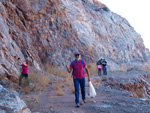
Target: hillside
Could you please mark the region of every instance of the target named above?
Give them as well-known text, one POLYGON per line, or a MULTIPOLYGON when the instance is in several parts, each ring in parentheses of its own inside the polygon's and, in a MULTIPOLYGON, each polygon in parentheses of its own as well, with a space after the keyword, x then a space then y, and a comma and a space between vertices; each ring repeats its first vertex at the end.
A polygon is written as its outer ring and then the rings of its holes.
MULTIPOLYGON (((134 70, 132 69, 144 72, 150 70, 150 62, 149 58, 150 54, 149 50, 147 48, 146 49, 140 34, 136 32, 127 20, 119 15, 111 11, 107 6, 96 0, 0 0, 0 83, 3 87, 11 89, 13 85, 18 88, 14 90, 21 91, 18 87, 18 78, 20 74, 20 67, 17 63, 19 58, 24 59, 28 58, 30 62, 29 65, 30 72, 31 77, 37 80, 36 78, 38 75, 38 81, 31 82, 30 90, 34 90, 36 82, 38 83, 43 80, 44 85, 39 88, 42 92, 47 85, 44 80, 48 78, 53 78, 55 83, 59 79, 61 80, 64 75, 67 82, 68 81, 67 77, 70 76, 62 72, 66 69, 65 65, 71 62, 74 58, 74 52, 78 50, 81 54, 81 57, 89 64, 95 64, 101 58, 105 58, 108 63, 108 67, 109 75, 111 71, 112 72, 124 72, 134 70), (46 72, 45 69, 52 66, 55 67, 46 72), (58 75, 53 74, 55 70, 56 68, 59 69, 59 72, 55 72, 58 75), (40 77, 44 76, 45 78, 40 77), (51 71, 51 73, 47 72, 51 71)), ((52 87, 53 83, 49 86, 52 87)), ((26 105, 22 104, 27 108, 26 105)))
MULTIPOLYGON (((57 67, 62 67, 73 59, 73 54, 77 49, 81 54, 83 59, 85 59, 88 63, 95 62, 101 58, 105 58, 111 65, 109 66, 110 70, 120 70, 123 66, 126 70, 129 64, 138 63, 143 63, 148 60, 149 54, 149 50, 146 49, 144 45, 141 37, 128 22, 126 19, 112 12, 108 9, 106 12, 104 6, 100 4, 96 4, 92 3, 92 0, 88 1, 80 0, 75 1, 73 0, 39 0, 35 1, 31 0, 24 0, 20 1, 14 0, 2 0, 0 3, 1 8, 0 11, 0 18, 1 55, 1 62, 0 64, 1 74, 11 74, 15 75, 18 74, 18 65, 16 64, 18 56, 22 59, 28 57, 30 60, 33 59, 35 68, 40 69, 40 66, 46 63, 52 64, 57 67)), ((96 0, 93 1, 97 3, 96 0)))

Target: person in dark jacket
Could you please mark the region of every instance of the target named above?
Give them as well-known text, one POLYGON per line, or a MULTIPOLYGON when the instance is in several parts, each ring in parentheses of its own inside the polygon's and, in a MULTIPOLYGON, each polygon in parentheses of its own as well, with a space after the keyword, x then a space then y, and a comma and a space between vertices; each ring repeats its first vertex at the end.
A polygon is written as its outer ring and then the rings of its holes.
POLYGON ((102 66, 103 71, 103 75, 107 75, 107 63, 105 59, 103 59, 102 66))
POLYGON ((101 74, 102 70, 101 72, 102 68, 102 63, 103 59, 101 58, 97 63, 98 72, 98 76, 99 76, 103 75, 101 74))

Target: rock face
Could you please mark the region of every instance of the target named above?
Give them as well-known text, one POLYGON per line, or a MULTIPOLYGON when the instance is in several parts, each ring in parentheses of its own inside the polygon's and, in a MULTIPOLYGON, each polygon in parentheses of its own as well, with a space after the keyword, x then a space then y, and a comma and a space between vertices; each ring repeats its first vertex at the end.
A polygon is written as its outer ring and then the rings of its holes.
POLYGON ((34 60, 34 66, 39 69, 40 69, 39 65, 46 63, 52 64, 58 67, 62 67, 74 58, 73 54, 77 49, 81 54, 83 59, 84 59, 88 62, 95 62, 102 57, 106 59, 109 63, 109 69, 113 71, 116 70, 127 70, 129 64, 133 64, 131 66, 147 61, 149 56, 149 51, 144 47, 143 41, 141 37, 128 22, 127 20, 120 16, 112 12, 103 4, 95 0, 35 0, 20 0, 22 1, 14 0, 0 0, 0 75, 6 75, 10 77, 19 75, 19 68, 16 62, 18 57, 22 59, 27 58, 34 60))
POLYGON ((109 87, 112 89, 123 90, 127 90, 127 91, 132 93, 132 96, 139 98, 150 98, 150 73, 148 71, 142 72, 138 70, 134 70, 135 69, 125 72, 114 73, 107 77, 101 77, 102 79, 101 78, 102 84, 100 85, 104 86, 109 87))
POLYGON ((4 88, 0 85, 0 112, 3 113, 31 113, 31 112, 27 107, 25 103, 21 100, 16 92, 13 92, 8 90, 4 88))

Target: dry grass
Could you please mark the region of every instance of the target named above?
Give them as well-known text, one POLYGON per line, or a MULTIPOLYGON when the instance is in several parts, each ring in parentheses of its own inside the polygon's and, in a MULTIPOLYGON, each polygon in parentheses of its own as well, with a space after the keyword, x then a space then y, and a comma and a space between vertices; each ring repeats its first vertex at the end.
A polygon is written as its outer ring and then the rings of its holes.
POLYGON ((102 80, 100 79, 92 79, 91 81, 95 89, 98 89, 102 82, 102 80))
POLYGON ((97 71, 97 67, 96 63, 91 63, 87 65, 89 72, 90 76, 94 76, 94 75, 97 71))
POLYGON ((36 101, 34 102, 38 101, 38 97, 39 99, 38 95, 33 95, 33 101, 36 101))
POLYGON ((63 78, 71 77, 71 73, 70 75, 66 70, 62 70, 58 69, 53 66, 46 65, 45 67, 45 71, 49 73, 50 74, 54 75, 58 77, 65 77, 63 78))
POLYGON ((53 75, 57 77, 57 81, 54 87, 53 88, 56 92, 58 96, 61 96, 65 94, 65 93, 62 89, 66 87, 64 86, 71 86, 69 87, 73 86, 70 84, 73 84, 72 77, 71 79, 71 74, 64 70, 60 70, 52 66, 46 65, 45 70, 46 72, 53 75), (60 78, 64 78, 62 79, 60 81, 60 78))
POLYGON ((61 90, 65 87, 66 83, 62 82, 64 81, 58 80, 57 79, 57 83, 54 87, 55 92, 56 90, 57 96, 61 96, 65 95, 65 91, 61 90))
POLYGON ((68 86, 72 86, 73 82, 72 78, 73 79, 74 78, 68 77, 70 78, 65 78, 64 83, 68 86))
POLYGON ((57 91, 57 96, 62 96, 66 93, 64 91, 60 89, 60 90, 57 91))
POLYGON ((47 85, 52 83, 52 82, 49 75, 48 74, 44 74, 40 72, 35 71, 31 71, 29 75, 29 78, 32 84, 33 83, 32 87, 31 85, 31 90, 33 90, 35 92, 42 90, 44 90, 47 85))
POLYGON ((75 93, 75 89, 73 85, 72 88, 72 93, 75 93))
POLYGON ((61 87, 56 84, 54 87, 54 90, 59 90, 60 88, 61 87))
POLYGON ((35 102, 37 102, 39 98, 39 96, 34 94, 35 95, 30 95, 30 97, 28 98, 23 98, 23 99, 31 110, 34 106, 35 102))
POLYGON ((30 93, 29 92, 29 86, 23 86, 22 91, 23 92, 26 94, 30 93))

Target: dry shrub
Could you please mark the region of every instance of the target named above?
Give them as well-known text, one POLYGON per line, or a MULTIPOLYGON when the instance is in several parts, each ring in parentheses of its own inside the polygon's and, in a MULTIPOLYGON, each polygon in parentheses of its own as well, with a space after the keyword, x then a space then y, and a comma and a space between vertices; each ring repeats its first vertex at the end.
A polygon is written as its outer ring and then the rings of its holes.
POLYGON ((62 80, 57 80, 57 83, 54 87, 55 92, 56 90, 57 96, 63 96, 65 93, 62 89, 61 87, 64 86, 64 82, 60 81, 62 80))
POLYGON ((75 93, 75 89, 73 85, 72 88, 72 93, 75 93))
POLYGON ((33 109, 34 106, 34 102, 31 102, 29 108, 32 109, 33 109))
POLYGON ((95 89, 98 89, 100 85, 102 82, 100 79, 95 79, 91 80, 91 81, 95 89))
POLYGON ((47 85, 52 82, 49 75, 45 73, 43 73, 39 71, 30 70, 29 74, 29 78, 30 82, 34 85, 30 86, 31 87, 31 91, 32 90, 35 92, 42 90, 44 90, 47 85))
POLYGON ((72 86, 73 82, 72 78, 70 77, 66 78, 65 77, 64 83, 68 86, 72 86))
POLYGON ((91 63, 87 65, 89 72, 90 75, 93 76, 95 76, 93 75, 97 72, 97 68, 96 63, 91 63))
POLYGON ((54 90, 59 90, 60 88, 60 86, 56 85, 54 86, 54 90))
POLYGON ((33 95, 33 101, 37 102, 36 101, 38 100, 39 96, 37 95, 33 95))
POLYGON ((49 73, 50 74, 60 77, 65 77, 63 78, 71 77, 71 76, 66 70, 62 70, 58 69, 53 66, 51 66, 47 65, 45 69, 45 71, 49 73))
POLYGON ((39 82, 42 87, 45 88, 48 83, 49 85, 50 80, 49 76, 46 74, 40 77, 40 81, 39 82))
POLYGON ((23 98, 23 99, 30 109, 32 109, 34 106, 35 102, 37 102, 39 97, 38 95, 33 95, 28 98, 23 98))
POLYGON ((62 85, 64 85, 62 81, 58 79, 57 78, 57 83, 54 87, 54 90, 59 90, 62 85))
POLYGON ((57 80, 57 84, 54 86, 54 90, 56 90, 57 96, 63 96, 65 93, 62 89, 61 87, 65 87, 65 83, 63 81, 59 80, 57 80))
POLYGON ((29 92, 29 86, 23 86, 22 91, 23 92, 26 94, 30 93, 29 92))
POLYGON ((54 87, 55 90, 59 90, 61 86, 62 89, 63 88, 67 85, 68 86, 70 86, 72 81, 71 74, 69 73, 65 70, 60 70, 56 68, 53 66, 51 66, 47 64, 45 67, 45 71, 48 73, 53 75, 57 77, 57 82, 57 83, 54 87), (58 79, 59 77, 63 77, 64 79, 64 81, 62 81, 58 79))
POLYGON ((57 96, 62 96, 66 93, 64 91, 60 89, 60 90, 57 91, 57 96))

